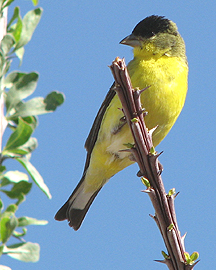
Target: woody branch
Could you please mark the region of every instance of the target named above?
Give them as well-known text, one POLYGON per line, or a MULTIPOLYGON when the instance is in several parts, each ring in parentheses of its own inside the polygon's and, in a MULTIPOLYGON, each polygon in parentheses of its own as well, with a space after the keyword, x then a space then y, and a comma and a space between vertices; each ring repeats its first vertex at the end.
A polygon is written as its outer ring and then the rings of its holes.
POLYGON ((144 191, 149 195, 155 211, 154 219, 161 233, 168 252, 168 256, 165 256, 165 260, 158 261, 166 264, 170 270, 191 270, 196 263, 192 265, 186 263, 184 241, 185 240, 181 236, 178 228, 174 204, 175 195, 172 193, 166 194, 161 175, 162 167, 158 159, 158 155, 154 150, 152 139, 152 131, 147 130, 144 119, 145 112, 141 106, 140 95, 145 90, 133 89, 124 59, 116 58, 110 67, 115 80, 115 90, 122 104, 122 109, 132 133, 134 140, 134 146, 127 150, 132 152, 134 159, 138 164, 140 169, 139 176, 142 176, 147 182, 147 189, 144 191))

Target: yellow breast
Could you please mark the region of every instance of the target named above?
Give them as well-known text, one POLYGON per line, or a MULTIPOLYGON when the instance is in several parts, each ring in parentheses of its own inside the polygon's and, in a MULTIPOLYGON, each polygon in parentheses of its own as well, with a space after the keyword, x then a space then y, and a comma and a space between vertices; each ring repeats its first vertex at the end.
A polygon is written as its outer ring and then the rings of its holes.
POLYGON ((128 68, 133 87, 138 87, 141 89, 150 86, 147 90, 142 93, 141 98, 142 105, 148 113, 145 119, 147 127, 151 129, 157 126, 159 127, 153 132, 153 140, 154 146, 159 144, 167 134, 175 122, 183 107, 185 101, 187 90, 187 86, 188 66, 181 58, 175 57, 167 57, 165 55, 159 58, 152 58, 148 60, 138 60, 136 58, 129 63, 128 68))
MULTIPOLYGON (((133 87, 138 87, 141 89, 151 86, 141 94, 141 103, 148 113, 145 119, 148 130, 158 126, 153 133, 153 140, 154 146, 158 145, 167 134, 175 122, 183 107, 185 100, 187 89, 187 79, 188 69, 187 65, 181 58, 173 57, 168 57, 164 55, 160 58, 152 57, 146 60, 135 58, 129 63, 128 68, 133 87)), ((86 174, 86 191, 93 190, 101 187, 108 179, 121 170, 133 163, 129 158, 129 152, 119 152, 119 150, 127 148, 124 144, 133 143, 133 139, 130 131, 128 125, 124 125, 117 133, 112 132, 119 126, 120 120, 123 114, 120 108, 122 107, 117 95, 115 95, 104 115, 96 143, 92 152, 90 164, 86 174)))

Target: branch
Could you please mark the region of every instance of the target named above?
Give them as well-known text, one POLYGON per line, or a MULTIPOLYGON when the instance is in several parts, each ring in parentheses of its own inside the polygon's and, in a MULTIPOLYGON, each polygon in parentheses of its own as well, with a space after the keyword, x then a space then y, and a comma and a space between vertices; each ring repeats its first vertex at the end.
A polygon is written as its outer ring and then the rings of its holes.
POLYGON ((175 196, 173 191, 166 194, 161 175, 162 167, 158 159, 159 154, 154 151, 152 140, 152 136, 153 130, 148 131, 144 119, 145 113, 141 105, 140 94, 147 89, 140 90, 134 88, 133 90, 124 59, 116 58, 110 67, 115 80, 115 89, 122 104, 123 110, 128 124, 131 130, 134 140, 134 145, 128 150, 132 152, 134 159, 138 164, 140 169, 139 176, 143 176, 144 181, 148 187, 145 191, 149 196, 155 210, 155 216, 153 217, 161 233, 169 255, 164 255, 165 259, 162 261, 158 261, 166 264, 170 270, 193 270, 194 262, 188 264, 185 255, 184 239, 180 234, 177 223, 174 205, 175 196))

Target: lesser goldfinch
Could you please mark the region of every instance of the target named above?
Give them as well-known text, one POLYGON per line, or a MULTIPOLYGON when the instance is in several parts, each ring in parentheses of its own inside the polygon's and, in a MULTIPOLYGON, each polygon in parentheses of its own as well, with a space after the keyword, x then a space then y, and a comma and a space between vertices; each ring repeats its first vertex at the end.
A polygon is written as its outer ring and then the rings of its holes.
MULTIPOLYGON (((155 147, 161 142, 170 130, 175 122, 181 111, 185 101, 187 90, 188 67, 184 41, 178 31, 175 23, 162 16, 152 15, 139 22, 135 27, 130 35, 123 39, 120 43, 133 47, 134 59, 128 63, 128 69, 133 88, 143 89, 149 86, 151 86, 141 94, 141 101, 145 109, 148 113, 145 117, 145 121, 149 130, 157 127, 153 133, 153 143, 155 147)), ((112 87, 111 87, 102 104, 95 119, 85 144, 87 152, 87 157, 82 178, 73 192, 67 201, 55 215, 55 220, 68 220, 69 224, 74 230, 78 230, 90 206, 98 193, 106 182, 118 172, 133 163, 129 152, 125 151, 118 151, 127 148, 126 143, 133 143, 131 132, 127 124, 123 123, 123 112, 118 109, 122 107, 118 97, 112 87)))

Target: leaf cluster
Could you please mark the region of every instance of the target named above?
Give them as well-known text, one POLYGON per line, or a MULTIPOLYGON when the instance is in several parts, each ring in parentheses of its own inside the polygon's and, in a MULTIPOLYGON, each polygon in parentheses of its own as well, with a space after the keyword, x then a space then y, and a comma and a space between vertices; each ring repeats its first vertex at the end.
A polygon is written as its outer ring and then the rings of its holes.
POLYGON ((39 260, 39 254, 40 248, 37 243, 27 242, 23 239, 27 232, 26 226, 31 225, 43 225, 47 224, 47 220, 37 220, 37 219, 25 216, 23 217, 16 217, 16 212, 20 203, 21 203, 25 200, 25 196, 29 193, 33 184, 28 182, 28 175, 24 173, 17 171, 9 171, 3 175, 1 181, 1 192, 5 193, 10 199, 16 199, 16 202, 11 204, 3 211, 3 203, 0 199, 1 216, 0 221, 0 239, 1 243, 0 250, 0 255, 5 254, 13 258, 27 262, 35 262, 39 260), (7 245, 7 243, 11 237, 12 237, 20 241, 19 242, 11 245, 7 245), (4 189, 10 185, 12 187, 9 189, 4 189))
MULTIPOLYGON (((16 213, 21 203, 25 201, 27 195, 30 191, 34 182, 45 194, 48 198, 52 198, 48 188, 40 174, 30 161, 32 153, 37 147, 37 139, 31 136, 38 125, 38 115, 49 113, 55 111, 64 101, 64 95, 58 91, 54 91, 48 94, 45 98, 41 97, 30 98, 36 89, 39 76, 36 72, 27 73, 18 71, 9 72, 14 56, 18 57, 21 66, 25 50, 24 47, 31 39, 35 29, 41 18, 42 10, 40 7, 30 11, 22 18, 19 7, 15 7, 13 14, 7 26, 7 32, 1 41, 0 48, 0 107, 4 105, 4 114, 2 107, 0 110, 0 142, 2 142, 2 137, 6 128, 11 130, 10 135, 0 154, 0 192, 6 195, 11 202, 8 206, 4 206, 2 199, 0 197, 0 255, 6 254, 13 258, 27 262, 34 262, 38 260, 40 248, 37 243, 26 242, 23 237, 27 234, 27 225, 46 225, 47 221, 25 216, 17 218, 16 213), (7 171, 5 164, 6 159, 12 159, 19 162, 25 170, 25 173, 18 171, 7 171), (9 246, 8 242, 12 238, 19 241, 9 246)), ((0 0, 0 20, 3 15, 5 10, 15 0, 0 0)), ((33 0, 33 5, 37 4, 37 0, 33 0)))

